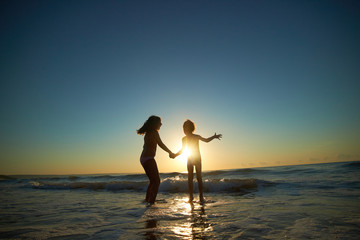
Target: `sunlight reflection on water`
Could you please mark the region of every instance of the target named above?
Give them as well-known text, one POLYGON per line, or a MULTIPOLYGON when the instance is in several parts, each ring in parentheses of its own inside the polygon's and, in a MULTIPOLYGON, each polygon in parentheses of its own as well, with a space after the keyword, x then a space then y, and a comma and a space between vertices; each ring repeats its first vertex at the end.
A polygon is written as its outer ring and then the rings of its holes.
POLYGON ((172 206, 172 211, 176 211, 184 216, 188 216, 185 221, 172 227, 171 231, 178 236, 180 236, 184 239, 197 239, 205 237, 205 233, 212 230, 208 217, 205 212, 205 207, 206 206, 192 203, 188 203, 188 198, 184 198, 180 199, 177 199, 172 206))

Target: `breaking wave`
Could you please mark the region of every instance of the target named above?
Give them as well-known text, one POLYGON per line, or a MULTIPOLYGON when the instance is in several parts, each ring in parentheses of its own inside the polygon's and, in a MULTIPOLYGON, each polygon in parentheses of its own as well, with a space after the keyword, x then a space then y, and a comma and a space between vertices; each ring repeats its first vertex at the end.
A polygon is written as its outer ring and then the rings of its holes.
MULTIPOLYGON (((121 181, 99 182, 59 182, 37 181, 31 181, 28 186, 37 189, 60 190, 75 190, 79 189, 94 190, 121 191, 145 191, 148 185, 148 181, 121 181)), ((275 184, 273 183, 257 179, 207 179, 203 181, 203 186, 204 192, 220 192, 239 193, 243 193, 257 190, 259 186, 267 186, 275 184)), ((187 180, 176 177, 171 177, 163 180, 160 185, 159 192, 170 193, 178 193, 176 192, 185 193, 188 189, 187 180)), ((197 191, 197 183, 195 180, 194 185, 194 190, 197 191)))

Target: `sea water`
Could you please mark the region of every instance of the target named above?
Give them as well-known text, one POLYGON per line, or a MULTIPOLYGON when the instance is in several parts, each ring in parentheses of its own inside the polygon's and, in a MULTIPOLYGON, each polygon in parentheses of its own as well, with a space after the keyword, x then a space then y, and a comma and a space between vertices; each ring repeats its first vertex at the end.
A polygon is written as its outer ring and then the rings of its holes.
POLYGON ((72 176, 0 176, 0 239, 359 239, 360 233, 360 162, 336 163, 211 171, 203 173, 205 204, 199 204, 198 199, 196 179, 194 184, 195 202, 188 204, 187 183, 187 175, 183 173, 161 173, 162 180, 156 204, 149 206, 143 202, 148 182, 146 175, 140 174, 83 175, 72 176))

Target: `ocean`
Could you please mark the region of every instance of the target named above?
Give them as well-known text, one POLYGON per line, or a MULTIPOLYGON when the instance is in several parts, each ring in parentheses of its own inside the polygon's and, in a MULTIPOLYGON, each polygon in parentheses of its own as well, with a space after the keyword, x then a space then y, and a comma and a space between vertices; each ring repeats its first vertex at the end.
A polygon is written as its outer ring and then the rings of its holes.
POLYGON ((194 184, 195 200, 193 204, 188 203, 187 184, 187 175, 183 173, 161 173, 161 184, 156 204, 148 206, 143 202, 148 181, 144 174, 128 174, 52 176, 0 176, 0 239, 185 239, 359 239, 360 233, 360 162, 350 162, 257 168, 209 171, 203 173, 205 204, 199 204, 198 199, 196 179, 194 184))

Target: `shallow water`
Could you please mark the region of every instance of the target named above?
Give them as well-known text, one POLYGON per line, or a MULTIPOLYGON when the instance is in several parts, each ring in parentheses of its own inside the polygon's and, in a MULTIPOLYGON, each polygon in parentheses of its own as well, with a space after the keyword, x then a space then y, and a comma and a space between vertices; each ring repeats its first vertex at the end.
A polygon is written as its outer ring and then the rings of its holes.
POLYGON ((208 201, 203 205, 198 202, 189 205, 186 190, 186 175, 179 173, 161 174, 162 182, 157 204, 149 207, 143 203, 147 181, 145 176, 141 174, 134 175, 48 176, 10 176, 14 179, 0 180, 0 239, 215 239, 358 239, 360 232, 360 162, 310 165, 216 171, 204 173, 205 197, 208 201))

